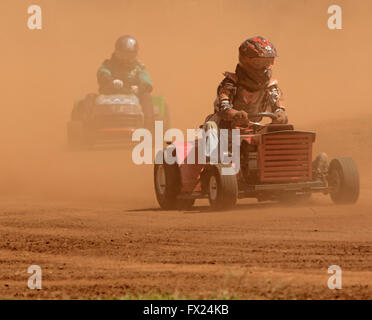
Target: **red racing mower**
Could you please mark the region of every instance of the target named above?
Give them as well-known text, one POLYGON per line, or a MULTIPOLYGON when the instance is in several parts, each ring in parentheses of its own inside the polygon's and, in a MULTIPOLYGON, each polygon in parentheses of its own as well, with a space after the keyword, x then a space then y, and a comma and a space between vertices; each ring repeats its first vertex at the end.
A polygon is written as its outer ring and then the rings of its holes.
MULTIPOLYGON (((200 138, 193 142, 187 141, 183 143, 171 143, 155 157, 165 159, 166 152, 171 152, 177 159, 176 163, 170 165, 163 160, 163 164, 155 164, 154 171, 154 182, 156 195, 159 205, 164 209, 187 209, 192 207, 196 199, 208 198, 212 209, 221 210, 233 207, 240 198, 255 198, 259 201, 297 201, 310 198, 312 193, 318 193, 329 194, 335 204, 351 204, 356 202, 359 196, 359 174, 355 162, 350 158, 335 158, 328 164, 327 154, 322 153, 313 162, 313 145, 316 136, 315 132, 295 130, 292 124, 262 124, 248 121, 244 126, 234 128, 240 129, 240 168, 236 174, 228 175, 222 174, 222 167, 234 167, 234 162, 224 163, 220 161, 216 163, 187 163, 188 153, 193 152, 198 153, 202 142, 200 138)), ((267 112, 250 114, 248 118, 263 117, 276 119, 277 115, 267 112)))

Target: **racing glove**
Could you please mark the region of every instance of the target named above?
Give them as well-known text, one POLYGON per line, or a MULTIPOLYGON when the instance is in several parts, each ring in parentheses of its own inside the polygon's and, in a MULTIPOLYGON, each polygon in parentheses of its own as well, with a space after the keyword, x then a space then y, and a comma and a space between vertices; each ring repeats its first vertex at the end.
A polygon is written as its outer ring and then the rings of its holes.
POLYGON ((277 115, 277 119, 272 121, 273 124, 284 124, 288 123, 288 118, 284 110, 279 108, 273 113, 277 115))
POLYGON ((124 85, 123 81, 118 79, 114 79, 116 80, 113 80, 113 85, 115 89, 122 89, 124 85))
POLYGON ((240 111, 232 109, 230 112, 230 114, 233 120, 239 123, 243 123, 247 121, 248 119, 248 113, 243 110, 240 110, 240 111))
POLYGON ((131 92, 135 94, 136 95, 138 95, 139 91, 139 87, 136 85, 132 85, 130 88, 131 92))

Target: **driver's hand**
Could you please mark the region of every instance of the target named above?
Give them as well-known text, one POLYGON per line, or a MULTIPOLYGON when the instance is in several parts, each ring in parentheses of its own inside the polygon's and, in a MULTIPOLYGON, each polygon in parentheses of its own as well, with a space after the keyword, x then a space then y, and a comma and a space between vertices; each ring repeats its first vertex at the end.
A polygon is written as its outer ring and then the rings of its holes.
POLYGON ((232 117, 234 121, 235 121, 239 123, 246 123, 248 120, 248 113, 243 110, 239 110, 241 111, 236 111, 233 115, 232 117))
POLYGON ((113 81, 113 85, 115 89, 122 89, 124 85, 123 81, 118 79, 114 80, 113 81))
POLYGON ((132 85, 130 88, 132 93, 136 94, 137 95, 139 91, 139 87, 136 85, 132 85))
POLYGON ((272 121, 273 124, 284 124, 288 123, 288 118, 284 110, 282 109, 277 109, 274 113, 276 116, 277 114, 277 119, 272 121))

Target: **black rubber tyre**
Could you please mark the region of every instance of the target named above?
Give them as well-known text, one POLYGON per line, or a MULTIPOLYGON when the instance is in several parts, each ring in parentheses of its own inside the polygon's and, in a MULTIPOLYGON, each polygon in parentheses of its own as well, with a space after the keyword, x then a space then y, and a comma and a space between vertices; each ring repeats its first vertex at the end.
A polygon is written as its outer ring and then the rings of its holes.
POLYGON ((82 120, 84 117, 85 108, 84 104, 84 100, 80 100, 76 102, 75 101, 71 114, 71 121, 82 121, 82 120))
POLYGON ((236 205, 238 194, 238 188, 236 175, 222 175, 219 166, 212 166, 208 171, 208 196, 211 208, 214 210, 225 210, 231 208, 236 205))
POLYGON ((360 182, 358 169, 356 163, 350 158, 336 158, 331 161, 329 169, 329 186, 331 190, 330 195, 334 203, 339 204, 353 204, 358 200, 360 191, 360 182))
MULTIPOLYGON (((154 169, 154 184, 156 196, 158 202, 161 208, 167 210, 177 209, 181 203, 180 201, 177 201, 177 197, 180 192, 181 188, 181 180, 179 168, 177 164, 170 165, 165 162, 164 153, 160 150, 156 157, 157 161, 163 158, 163 164, 155 164, 154 169)), ((185 205, 187 205, 187 201, 185 199, 185 205)))

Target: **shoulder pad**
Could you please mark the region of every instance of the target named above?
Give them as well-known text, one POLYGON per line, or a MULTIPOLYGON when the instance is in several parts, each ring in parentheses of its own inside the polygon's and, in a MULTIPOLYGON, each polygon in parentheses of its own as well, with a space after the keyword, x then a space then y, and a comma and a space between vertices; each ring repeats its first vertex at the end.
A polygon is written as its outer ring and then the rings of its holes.
POLYGON ((224 72, 223 75, 227 78, 231 80, 236 84, 238 82, 238 78, 236 74, 234 73, 228 72, 224 72))
POLYGON ((271 79, 267 86, 268 88, 275 85, 278 85, 278 81, 275 79, 271 79))

